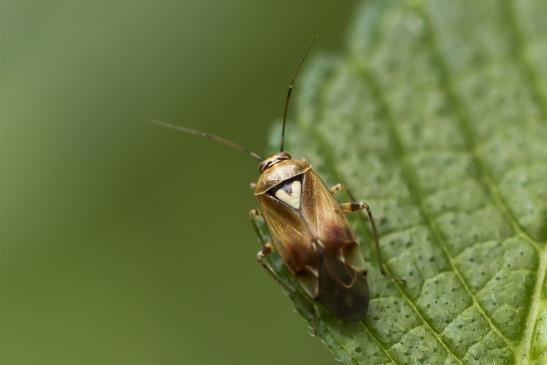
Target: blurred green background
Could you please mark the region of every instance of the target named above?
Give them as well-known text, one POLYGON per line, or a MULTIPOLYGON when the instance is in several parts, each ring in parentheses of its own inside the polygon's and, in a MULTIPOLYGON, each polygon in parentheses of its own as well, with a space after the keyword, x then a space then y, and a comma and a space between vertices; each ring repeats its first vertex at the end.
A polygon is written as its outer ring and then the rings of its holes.
POLYGON ((256 161, 217 145, 151 125, 148 120, 157 118, 217 133, 263 153, 268 127, 280 116, 288 81, 313 34, 320 36, 314 53, 340 52, 355 2, 311 1, 15 1, 0 1, 0 239, 0 364, 333 364, 333 358, 318 340, 309 336, 307 327, 278 287, 254 261, 258 245, 246 215, 255 204, 247 183, 257 178, 256 161))

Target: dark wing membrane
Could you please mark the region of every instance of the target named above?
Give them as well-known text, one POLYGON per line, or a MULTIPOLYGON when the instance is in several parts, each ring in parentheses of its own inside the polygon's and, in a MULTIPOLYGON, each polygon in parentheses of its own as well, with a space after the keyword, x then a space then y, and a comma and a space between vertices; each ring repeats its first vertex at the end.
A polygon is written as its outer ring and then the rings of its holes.
POLYGON ((319 295, 318 299, 321 304, 334 315, 341 319, 354 322, 362 319, 366 313, 368 307, 369 295, 367 281, 363 273, 359 273, 341 261, 338 257, 328 254, 324 254, 321 259, 319 270, 319 295))

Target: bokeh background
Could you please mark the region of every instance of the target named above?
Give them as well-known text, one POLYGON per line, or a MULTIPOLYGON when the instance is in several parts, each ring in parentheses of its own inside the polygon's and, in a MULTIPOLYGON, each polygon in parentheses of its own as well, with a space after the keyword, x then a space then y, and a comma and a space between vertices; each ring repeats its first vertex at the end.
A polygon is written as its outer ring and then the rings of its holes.
POLYGON ((247 219, 247 211, 255 205, 248 184, 258 176, 255 161, 223 147, 149 124, 153 117, 213 132, 238 141, 252 149, 263 153, 269 127, 280 116, 288 81, 313 34, 320 36, 314 54, 341 52, 355 1, 195 1, 3 1, 0 9, 0 364, 27 364, 331 364, 335 361, 321 343, 308 335, 307 325, 295 314, 287 298, 254 261, 258 245, 247 219))

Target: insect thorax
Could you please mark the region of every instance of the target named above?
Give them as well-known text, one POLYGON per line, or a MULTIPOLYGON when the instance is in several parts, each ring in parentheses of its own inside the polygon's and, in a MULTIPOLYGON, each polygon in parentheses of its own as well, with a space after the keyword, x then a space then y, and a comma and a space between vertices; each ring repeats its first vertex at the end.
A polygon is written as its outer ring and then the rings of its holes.
MULTIPOLYGON (((310 169, 309 161, 303 160, 284 159, 276 162, 272 165, 264 170, 260 176, 256 184, 255 195, 259 195, 265 193, 269 190, 283 183, 291 183, 294 178, 304 173, 310 169)), ((283 186, 285 193, 292 196, 292 191, 299 188, 295 185, 288 185, 287 187, 283 186)), ((266 160, 274 159, 276 155, 266 160)))

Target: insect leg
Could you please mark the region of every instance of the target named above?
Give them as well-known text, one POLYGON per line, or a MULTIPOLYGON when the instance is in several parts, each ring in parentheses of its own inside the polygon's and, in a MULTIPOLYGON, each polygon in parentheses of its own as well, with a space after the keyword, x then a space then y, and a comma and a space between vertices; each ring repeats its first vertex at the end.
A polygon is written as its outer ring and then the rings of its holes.
POLYGON ((356 211, 361 210, 367 208, 364 206, 368 206, 365 202, 357 201, 359 202, 341 203, 340 206, 341 208, 343 213, 347 214, 356 211))
POLYGON ((258 262, 272 277, 278 284, 282 286, 284 290, 290 294, 294 294, 295 290, 291 288, 280 279, 273 269, 269 266, 265 260, 275 249, 272 243, 266 240, 262 234, 260 230, 258 225, 257 220, 261 215, 260 211, 253 209, 249 213, 249 217, 254 230, 262 246, 261 250, 257 253, 256 257, 258 262))
POLYGON ((256 257, 258 262, 272 277, 278 284, 282 286, 284 290, 288 292, 291 295, 295 294, 295 290, 290 287, 282 281, 272 268, 264 261, 274 250, 273 244, 270 242, 266 242, 261 250, 257 253, 256 257))
POLYGON ((343 184, 339 183, 337 183, 329 189, 332 194, 336 193, 345 189, 345 186, 343 184))
POLYGON ((317 308, 304 296, 292 288, 291 288, 283 282, 269 265, 265 262, 265 258, 274 251, 274 245, 270 242, 266 242, 261 250, 257 254, 257 260, 262 267, 268 272, 277 283, 283 287, 286 292, 290 295, 296 295, 300 297, 308 308, 308 309, 312 314, 312 327, 313 335, 316 336, 317 334, 317 326, 319 315, 317 308))
POLYGON ((347 191, 350 198, 353 202, 341 204, 342 211, 345 213, 353 212, 358 210, 361 211, 364 217, 367 218, 367 216, 372 228, 372 230, 379 267, 382 274, 383 275, 392 279, 401 282, 405 281, 391 275, 387 273, 384 266, 384 262, 382 258, 379 240, 379 236, 377 231, 377 227, 369 205, 365 202, 361 201, 357 201, 349 188, 348 187, 347 191), (367 211, 367 215, 364 215, 363 209, 367 211))
POLYGON ((290 295, 296 295, 302 298, 303 302, 308 306, 308 310, 313 313, 312 328, 314 337, 317 335, 317 323, 319 316, 318 311, 314 304, 310 303, 309 299, 294 289, 285 284, 266 261, 267 257, 276 249, 271 242, 265 239, 260 230, 258 225, 257 220, 261 215, 260 211, 256 209, 252 209, 249 213, 249 217, 254 230, 259 240, 262 245, 262 249, 257 253, 256 257, 258 262, 279 285, 290 295))
POLYGON ((262 216, 261 212, 257 209, 251 209, 249 212, 249 218, 255 232, 260 242, 262 247, 264 247, 268 241, 263 235, 260 229, 257 221, 259 217, 263 217, 262 216))

